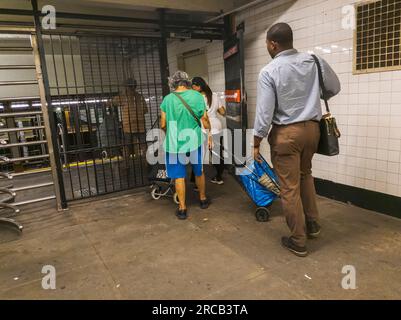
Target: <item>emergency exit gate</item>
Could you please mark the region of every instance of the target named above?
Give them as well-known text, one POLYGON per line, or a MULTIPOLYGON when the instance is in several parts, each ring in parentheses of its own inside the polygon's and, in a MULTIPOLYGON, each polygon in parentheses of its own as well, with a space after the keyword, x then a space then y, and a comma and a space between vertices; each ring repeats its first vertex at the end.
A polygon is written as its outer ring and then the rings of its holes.
MULTIPOLYGON (((147 185, 146 133, 159 125, 159 109, 165 90, 163 86, 160 54, 162 42, 160 38, 117 36, 58 34, 41 34, 42 46, 38 46, 38 38, 34 29, 26 27, 26 31, 16 30, 21 44, 13 47, 1 45, 0 52, 6 52, 14 61, 11 65, 2 60, 0 70, 32 70, 32 80, 0 81, 0 85, 22 93, 34 85, 33 96, 0 98, 0 192, 1 196, 0 203, 1 216, 9 216, 19 212, 22 205, 60 198, 59 209, 65 207, 68 201, 101 195, 147 185), (11 54, 26 52, 21 61, 20 54, 11 54), (12 182, 19 179, 17 188, 12 182)), ((2 217, 1 222, 10 224, 22 230, 22 226, 14 220, 2 217)), ((4 34, 12 38, 15 33, 8 33, 8 28, 4 34)))
POLYGON ((159 109, 163 95, 159 52, 161 43, 158 38, 123 37, 117 36, 51 34, 43 36, 44 46, 51 98, 52 111, 57 123, 57 131, 52 134, 57 137, 60 165, 66 200, 80 199, 147 185, 146 132, 158 125, 159 109))
POLYGON ((192 39, 223 40, 224 25, 189 21, 178 19, 172 14, 169 20, 165 9, 158 9, 159 18, 151 19, 57 12, 57 17, 61 19, 56 30, 44 30, 41 24, 41 18, 44 14, 38 8, 37 0, 31 0, 32 10, 0 8, 0 15, 32 16, 33 22, 0 25, 0 32, 24 34, 31 39, 32 47, 22 49, 33 50, 35 62, 29 65, 15 63, 11 66, 0 66, 5 70, 10 68, 35 70, 35 81, 21 81, 11 84, 24 86, 36 83, 39 89, 31 96, 10 95, 2 104, 3 110, 0 114, 7 126, 0 128, 0 133, 8 136, 0 142, 0 155, 11 154, 14 160, 7 157, 0 157, 1 175, 0 194, 9 195, 0 199, 0 214, 6 209, 18 211, 13 187, 9 183, 4 190, 3 184, 14 177, 30 175, 31 180, 25 181, 19 191, 35 190, 37 198, 17 203, 24 204, 56 198, 58 210, 66 208, 69 201, 97 196, 147 185, 146 134, 150 129, 159 127, 159 109, 163 96, 169 93, 167 79, 169 75, 167 53, 167 39, 171 33, 176 35, 178 30, 184 30, 185 39, 189 33, 192 39), (83 21, 91 20, 92 24, 75 24, 76 19, 83 21), (14 128, 19 122, 28 124, 26 128, 14 128), (42 187, 54 189, 48 194, 43 194, 42 187), (23 137, 25 132, 31 134, 30 141, 23 137), (102 25, 107 21, 115 24, 111 26, 102 25), (115 25, 123 22, 127 27, 115 25), (17 110, 16 105, 25 107, 17 110), (43 176, 46 172, 52 176, 43 176))

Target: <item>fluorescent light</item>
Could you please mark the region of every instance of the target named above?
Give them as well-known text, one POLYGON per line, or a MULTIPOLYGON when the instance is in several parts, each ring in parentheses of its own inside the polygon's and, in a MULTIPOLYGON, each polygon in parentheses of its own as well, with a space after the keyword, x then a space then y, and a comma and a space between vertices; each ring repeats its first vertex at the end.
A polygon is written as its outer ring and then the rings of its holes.
POLYGON ((89 99, 91 100, 79 101, 60 101, 52 102, 52 105, 56 106, 59 105, 75 105, 85 103, 94 103, 107 102, 110 100, 106 99, 100 99, 102 100, 94 99, 89 99))
POLYGON ((29 106, 29 104, 12 104, 11 108, 28 108, 29 106))

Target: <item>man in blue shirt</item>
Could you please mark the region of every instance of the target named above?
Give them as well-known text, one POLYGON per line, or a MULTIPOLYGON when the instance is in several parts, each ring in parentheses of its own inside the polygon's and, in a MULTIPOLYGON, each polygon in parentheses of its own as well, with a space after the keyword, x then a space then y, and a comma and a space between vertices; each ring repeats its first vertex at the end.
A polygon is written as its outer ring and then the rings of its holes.
MULTIPOLYGON (((291 237, 282 237, 282 245, 298 256, 307 257, 306 241, 307 237, 314 238, 320 234, 319 216, 316 200, 316 194, 312 172, 312 159, 317 150, 320 137, 320 131, 319 122, 322 117, 321 103, 320 99, 321 93, 316 63, 310 54, 300 53, 293 47, 293 33, 291 27, 283 22, 271 27, 267 34, 267 48, 273 60, 260 73, 258 82, 256 116, 254 127, 254 155, 256 160, 260 162, 260 143, 267 135, 271 148, 272 161, 281 186, 281 196, 283 211, 292 234, 291 237)), ((341 89, 339 79, 327 62, 319 57, 328 98, 332 97, 339 93, 341 89)))

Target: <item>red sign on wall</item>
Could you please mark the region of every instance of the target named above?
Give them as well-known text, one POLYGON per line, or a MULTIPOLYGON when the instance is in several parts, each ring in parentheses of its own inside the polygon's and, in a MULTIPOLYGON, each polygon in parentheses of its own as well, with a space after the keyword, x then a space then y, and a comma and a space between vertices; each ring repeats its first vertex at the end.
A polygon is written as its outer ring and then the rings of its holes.
POLYGON ((227 102, 231 102, 240 103, 241 101, 241 90, 226 90, 225 93, 225 97, 227 102))
POLYGON ((238 53, 239 50, 238 45, 235 45, 235 46, 229 49, 225 52, 223 57, 224 59, 225 60, 237 53, 238 53))

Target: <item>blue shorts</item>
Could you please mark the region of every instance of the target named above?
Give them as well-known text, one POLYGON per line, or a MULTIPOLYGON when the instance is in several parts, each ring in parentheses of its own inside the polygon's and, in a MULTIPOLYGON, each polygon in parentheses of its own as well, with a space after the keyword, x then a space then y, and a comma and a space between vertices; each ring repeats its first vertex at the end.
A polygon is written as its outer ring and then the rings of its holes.
POLYGON ((191 164, 195 176, 198 177, 202 176, 203 172, 203 148, 201 145, 198 149, 188 153, 187 154, 183 153, 179 154, 175 153, 170 153, 166 152, 166 166, 167 174, 168 178, 173 179, 178 179, 185 178, 187 173, 186 170, 186 165, 191 164))

